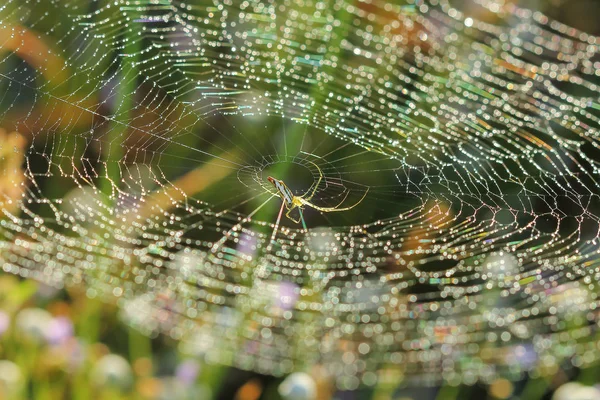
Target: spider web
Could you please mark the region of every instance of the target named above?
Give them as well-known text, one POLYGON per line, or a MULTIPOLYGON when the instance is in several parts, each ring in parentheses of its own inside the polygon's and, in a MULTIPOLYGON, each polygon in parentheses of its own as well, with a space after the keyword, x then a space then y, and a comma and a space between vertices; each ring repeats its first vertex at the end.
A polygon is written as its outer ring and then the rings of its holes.
POLYGON ((434 0, 394 4, 381 1, 194 1, 48 1, 41 8, 33 1, 10 0, 0 8, 0 126, 4 128, 0 152, 2 208, 0 254, 3 270, 59 286, 85 286, 88 296, 118 301, 128 322, 148 334, 163 332, 180 341, 185 349, 208 360, 278 376, 321 364, 342 388, 406 380, 465 382, 550 373, 565 360, 579 367, 597 362, 598 331, 599 225, 598 159, 600 39, 508 1, 453 2, 434 0), (357 204, 346 211, 319 212, 315 207, 305 206, 306 230, 280 213, 281 199, 266 178, 282 179, 294 193, 320 208, 342 208, 357 204))

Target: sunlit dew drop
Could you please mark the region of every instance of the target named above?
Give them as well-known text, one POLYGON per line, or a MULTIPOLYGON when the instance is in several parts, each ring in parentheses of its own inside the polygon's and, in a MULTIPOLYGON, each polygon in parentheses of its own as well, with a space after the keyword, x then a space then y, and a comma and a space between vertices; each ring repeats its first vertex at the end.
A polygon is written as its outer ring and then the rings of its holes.
MULTIPOLYGON (((339 311, 346 312, 351 310, 355 312, 358 310, 365 313, 359 316, 362 322, 370 322, 371 318, 368 313, 378 310, 383 304, 381 296, 385 295, 389 289, 382 285, 378 276, 367 276, 367 277, 345 281, 343 285, 339 285, 341 290, 337 290, 337 285, 328 292, 328 295, 334 295, 331 299, 335 304, 340 303, 339 311)), ((337 307, 334 304, 334 309, 337 307)))
POLYGON ((514 275, 517 273, 519 267, 517 258, 508 252, 501 252, 497 253, 493 253, 487 256, 482 263, 483 267, 482 273, 489 279, 496 281, 512 280, 514 275))
POLYGON ((327 253, 335 252, 338 248, 339 244, 339 240, 334 230, 330 228, 324 227, 316 227, 318 228, 311 229, 306 236, 306 240, 308 247, 310 251, 323 256, 327 253))
POLYGON ((180 343, 180 351, 184 354, 191 356, 202 358, 206 357, 212 348, 214 350, 217 339, 215 335, 219 332, 213 328, 210 324, 204 324, 197 329, 189 336, 184 338, 180 343))
POLYGON ((205 262, 206 255, 200 252, 186 248, 175 253, 172 260, 169 263, 169 267, 174 275, 180 276, 183 280, 188 280, 201 277, 203 273, 202 269, 205 262))
POLYGON ((116 201, 116 207, 117 215, 128 215, 136 212, 136 208, 141 205, 140 201, 147 194, 152 191, 155 183, 151 169, 144 165, 136 165, 136 168, 127 169, 122 176, 121 189, 118 193, 116 201))
POLYGON ((265 121, 268 115, 265 111, 265 106, 268 101, 263 92, 255 91, 247 91, 239 97, 239 111, 245 122, 246 123, 255 123, 257 124, 265 121))
POLYGON ((258 240, 256 234, 245 232, 243 232, 238 243, 237 249, 240 253, 248 258, 255 256, 258 249, 258 240))
POLYGON ((122 308, 122 318, 127 321, 135 327, 149 334, 158 329, 157 325, 158 321, 153 314, 155 310, 152 303, 152 296, 139 296, 133 299, 124 301, 122 308))
POLYGON ((300 295, 300 286, 290 281, 256 281, 255 286, 250 293, 250 298, 264 303, 267 308, 266 310, 275 314, 280 314, 285 311, 293 309, 300 295))
POLYGON ((506 361, 512 365, 518 366, 518 368, 524 370, 528 370, 534 366, 539 360, 537 354, 535 350, 531 344, 526 344, 524 345, 519 345, 515 346, 508 352, 506 356, 507 360, 506 361))
POLYGON ((578 282, 565 283, 558 287, 548 289, 545 293, 550 313, 560 318, 566 318, 571 319, 584 316, 582 315, 588 309, 589 303, 596 297, 590 291, 587 286, 579 284, 578 282))
POLYGON ((101 196, 97 191, 90 187, 84 186, 85 187, 76 188, 67 193, 62 201, 61 208, 67 215, 72 217, 80 224, 84 226, 89 226, 95 218, 98 218, 105 213, 101 196))

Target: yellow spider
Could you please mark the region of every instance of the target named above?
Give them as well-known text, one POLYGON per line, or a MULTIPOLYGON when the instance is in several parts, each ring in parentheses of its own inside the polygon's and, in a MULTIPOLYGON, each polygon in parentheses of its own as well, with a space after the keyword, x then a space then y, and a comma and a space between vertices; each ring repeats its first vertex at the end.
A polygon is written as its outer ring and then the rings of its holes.
POLYGON ((296 223, 298 223, 302 220, 304 226, 302 211, 305 205, 322 212, 337 212, 349 210, 358 205, 365 197, 368 191, 368 188, 359 201, 352 206, 340 208, 340 205, 345 201, 349 194, 349 190, 340 203, 333 207, 321 207, 309 202, 314 196, 323 177, 321 173, 316 183, 311 186, 307 191, 307 192, 300 196, 295 196, 292 192, 282 180, 278 180, 270 176, 266 179, 273 184, 279 195, 283 200, 287 211, 285 216, 296 223), (296 208, 299 210, 300 218, 294 219, 290 214, 296 208))

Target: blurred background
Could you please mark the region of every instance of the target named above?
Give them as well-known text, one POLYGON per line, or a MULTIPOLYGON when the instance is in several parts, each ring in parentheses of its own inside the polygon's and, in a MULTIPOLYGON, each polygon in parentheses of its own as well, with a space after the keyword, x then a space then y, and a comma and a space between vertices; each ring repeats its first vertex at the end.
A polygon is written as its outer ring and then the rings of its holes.
MULTIPOLYGON (((493 13, 491 3, 506 11, 517 5, 592 35, 600 35, 600 2, 593 0, 449 1, 466 22, 459 28, 426 25, 424 3, 436 10, 441 2, 403 1, 398 10, 379 2, 218 2, 64 0, 12 1, 0 6, 0 193, 2 197, 0 271, 0 399, 234 399, 241 400, 416 399, 529 399, 584 400, 600 399, 600 369, 593 354, 588 361, 555 358, 547 363, 536 359, 524 339, 510 374, 492 374, 482 381, 463 374, 410 380, 392 373, 377 376, 366 366, 361 382, 351 376, 340 386, 321 362, 302 357, 313 336, 326 321, 317 316, 294 320, 294 335, 272 329, 293 350, 293 368, 274 351, 272 366, 236 360, 243 355, 226 355, 213 341, 219 330, 190 343, 185 334, 199 313, 215 314, 213 325, 233 332, 234 311, 222 305, 240 292, 250 299, 234 303, 239 308, 251 308, 263 300, 277 311, 262 317, 284 318, 299 296, 308 304, 320 302, 318 284, 301 293, 299 280, 279 280, 276 285, 253 285, 244 272, 234 276, 217 268, 206 275, 224 285, 207 294, 181 288, 190 282, 195 265, 205 265, 209 252, 171 255, 185 247, 236 249, 237 253, 218 253, 219 266, 251 259, 260 246, 278 257, 295 244, 297 223, 280 214, 281 202, 265 177, 281 179, 298 195, 323 208, 349 207, 348 212, 320 212, 307 205, 302 218, 320 240, 301 239, 332 270, 338 268, 321 256, 332 243, 344 242, 333 227, 363 226, 367 237, 373 221, 389 221, 424 206, 445 217, 429 223, 437 231, 448 217, 459 226, 466 207, 478 210, 477 203, 454 192, 435 204, 411 186, 418 179, 437 195, 435 182, 425 182, 431 163, 416 156, 436 122, 429 116, 444 105, 443 98, 421 99, 423 114, 412 114, 391 141, 384 120, 370 119, 364 109, 377 107, 362 90, 380 72, 368 53, 340 51, 346 41, 358 42, 374 32, 349 18, 337 24, 322 15, 348 6, 365 13, 376 29, 392 25, 403 38, 403 58, 410 81, 406 94, 434 84, 429 75, 415 72, 427 68, 427 54, 434 63, 455 61, 458 69, 474 61, 465 53, 441 58, 443 38, 455 30, 476 43, 480 38, 467 29, 477 21, 505 27, 520 16, 493 13), (271 47, 270 39, 287 20, 303 20, 302 14, 336 30, 325 40, 299 22, 289 30, 310 32, 302 38, 292 35, 284 49, 271 47), (144 261, 135 267, 113 241, 123 241, 153 260, 143 274, 144 261), (252 3, 255 13, 222 30, 230 9, 247 8, 252 3), (345 68, 328 64, 329 81, 318 74, 319 53, 338 60, 345 68), (231 233, 249 215, 253 216, 252 235, 233 239, 231 233), (346 98, 359 99, 356 114, 339 115, 346 98), (295 51, 308 54, 289 69, 279 67, 281 60, 295 59, 295 51), (55 243, 57 248, 35 247, 37 235, 55 243), (539 361, 544 366, 529 376, 528 365, 539 361), (422 168, 417 174, 404 168, 409 164, 422 168), (180 234, 182 239, 172 249, 168 243, 180 234), (292 97, 293 105, 271 100, 292 97), (280 11, 272 19, 266 5, 280 11), (403 151, 394 152, 398 136, 403 151), (315 196, 306 197, 317 181, 315 196), (228 45, 201 46, 206 41, 228 45), (228 289, 229 278, 240 287, 228 289), (208 309, 193 300, 205 299, 208 309), (140 218, 150 222, 138 228, 140 218), (137 236, 127 236, 131 226, 137 236)), ((365 264, 364 280, 348 295, 365 303, 379 292, 369 285, 370 266, 365 264)), ((555 231, 564 237, 597 235, 593 228, 564 224, 555 231)), ((555 297, 596 300, 596 287, 582 295, 566 283, 555 297)), ((592 87, 560 87, 569 94, 594 98, 597 112, 598 92, 592 87)), ((536 41, 534 29, 509 42, 520 49, 536 41)), ((241 346, 230 351, 269 356, 268 350, 241 346)), ((263 320, 233 337, 249 335, 270 324, 263 320)), ((285 275, 276 263, 251 267, 270 269, 263 274, 285 275)), ((369 45, 380 50, 391 44, 374 35, 369 45)), ((444 160, 445 151, 424 149, 428 156, 444 160)), ((477 109, 481 103, 466 96, 465 110, 477 109)), ((349 288, 347 279, 333 280, 330 288, 349 288)), ((598 161, 597 148, 585 149, 585 156, 598 161)), ((597 216, 600 205, 591 202, 585 210, 597 216)), ((510 65, 523 79, 536 75, 510 65)), ((466 138, 446 137, 453 146, 470 140, 466 138)), ((450 69, 432 67, 442 80, 450 69)), ((431 259, 431 272, 447 267, 431 259)), ((461 366, 465 370, 481 368, 475 363, 461 366)), ((576 137, 560 131, 565 142, 576 137)), ((556 206, 568 216, 569 205, 556 206)), ((423 286, 410 293, 429 293, 423 286)))

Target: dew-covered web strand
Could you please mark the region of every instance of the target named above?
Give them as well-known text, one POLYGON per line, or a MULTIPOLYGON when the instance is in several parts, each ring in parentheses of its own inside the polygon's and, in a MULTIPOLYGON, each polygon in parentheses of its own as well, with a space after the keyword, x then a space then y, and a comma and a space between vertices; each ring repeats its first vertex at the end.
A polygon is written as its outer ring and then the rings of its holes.
MULTIPOLYGON (((34 13, 25 25, 65 45, 63 73, 71 74, 58 88, 69 88, 68 97, 50 83, 4 71, 0 75, 2 85, 38 92, 16 123, 35 140, 24 159, 28 183, 18 201, 21 214, 7 213, 1 224, 4 270, 61 285, 85 285, 91 295, 111 299, 117 286, 121 304, 143 305, 132 322, 147 332, 160 331, 184 342, 207 341, 215 345, 202 351, 203 358, 281 376, 317 358, 344 389, 374 383, 372 371, 418 379, 459 381, 490 380, 499 375, 516 377, 545 363, 558 364, 567 359, 578 367, 596 362, 589 349, 596 345, 599 220, 597 141, 599 114, 597 67, 600 39, 548 19, 542 14, 498 1, 473 1, 483 7, 473 15, 447 1, 424 1, 406 8, 384 2, 282 3, 277 6, 261 2, 156 5, 151 3, 101 5, 90 12, 53 0, 48 10, 70 10, 74 26, 49 31, 44 25, 50 17, 34 13), (315 171, 306 166, 313 160, 324 177, 310 203, 331 208, 349 193, 349 205, 368 188, 366 198, 352 210, 324 214, 305 206, 306 227, 286 220, 284 202, 268 186, 266 174, 276 175, 299 196, 315 183, 315 171), (99 167, 93 158, 117 163, 121 174, 113 205, 105 203, 79 188, 97 186, 99 167), (123 32, 140 32, 137 73, 120 82, 123 32), (54 177, 74 182, 63 198, 47 191, 54 177), (133 108, 117 104, 119 89, 132 85, 133 108), (80 140, 84 155, 62 145, 64 134, 80 140), (41 113, 28 120, 38 108, 76 110, 57 115, 41 113), (122 147, 123 155, 99 157, 115 144, 122 147), (73 175, 58 162, 65 160, 75 165, 73 175), (77 125, 84 115, 98 125, 77 125), (47 174, 36 156, 48 158, 47 174), (39 207, 52 210, 38 216, 39 207)), ((10 1, 1 23, 12 26, 34 3, 10 1)), ((0 109, 0 121, 7 124, 24 99, 5 95, 11 110, 0 109)))
MULTIPOLYGON (((189 150, 191 150, 212 158, 216 158, 220 160, 234 165, 227 168, 243 167, 243 165, 233 161, 222 158, 217 155, 212 154, 204 151, 200 149, 191 147, 177 142, 172 142, 179 146, 184 147, 189 150)), ((140 132, 141 134, 146 135, 153 137, 157 140, 166 141, 170 141, 169 139, 155 134, 150 131, 146 131, 126 124, 127 128, 133 129, 140 132)), ((57 101, 62 102, 63 100, 58 98, 52 97, 51 93, 43 93, 53 98, 53 99, 57 101)), ((0 76, 6 79, 13 81, 13 79, 1 73, 0 72, 0 76)), ((113 119, 110 121, 119 124, 124 125, 122 122, 116 121, 113 119)), ((95 115, 102 118, 107 118, 101 115, 97 114, 95 115)), ((93 111, 89 110, 83 110, 86 112, 93 113, 93 111)), ((27 85, 17 82, 21 85, 27 86, 27 85)))

